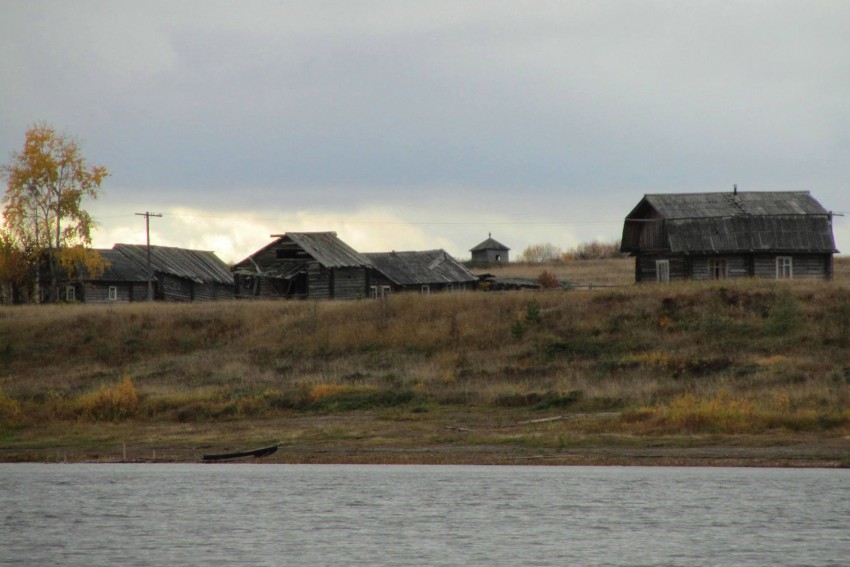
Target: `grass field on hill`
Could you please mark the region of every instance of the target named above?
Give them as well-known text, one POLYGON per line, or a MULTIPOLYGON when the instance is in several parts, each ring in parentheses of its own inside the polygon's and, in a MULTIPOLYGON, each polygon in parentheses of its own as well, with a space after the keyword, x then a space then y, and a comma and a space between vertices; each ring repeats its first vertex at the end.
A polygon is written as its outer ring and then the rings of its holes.
POLYGON ((195 460, 203 453, 282 442, 271 462, 331 462, 765 464, 847 466, 850 456, 850 264, 839 257, 833 282, 736 281, 635 286, 632 260, 576 261, 556 266, 514 265, 487 270, 505 276, 536 277, 544 268, 575 284, 597 286, 593 290, 393 296, 388 301, 318 302, 239 302, 176 304, 22 306, 0 308, 0 460, 195 460))

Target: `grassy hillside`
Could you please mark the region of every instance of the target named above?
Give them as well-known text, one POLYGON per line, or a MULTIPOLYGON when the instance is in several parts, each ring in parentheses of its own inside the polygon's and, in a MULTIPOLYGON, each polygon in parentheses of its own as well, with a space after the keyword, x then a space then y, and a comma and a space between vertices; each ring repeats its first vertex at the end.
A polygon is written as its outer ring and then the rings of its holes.
MULTIPOLYGON (((845 465, 850 431, 850 299, 846 263, 840 261, 834 282, 739 282, 611 287, 589 291, 470 293, 435 296, 398 295, 385 302, 238 302, 170 305, 139 304, 104 307, 78 305, 17 307, 0 309, 0 460, 115 458, 129 444, 133 458, 195 459, 204 447, 222 449, 282 440, 283 448, 276 458, 290 461, 429 462, 510 462, 525 458, 550 458, 566 462, 621 462, 615 457, 663 452, 672 463, 689 448, 700 447, 719 458, 736 446, 767 452, 776 463, 801 458, 845 465)), ((556 268, 559 276, 577 282, 579 266, 585 283, 619 285, 631 276, 632 261, 604 261, 556 268)), ((533 277, 540 267, 527 267, 521 275, 533 277)))

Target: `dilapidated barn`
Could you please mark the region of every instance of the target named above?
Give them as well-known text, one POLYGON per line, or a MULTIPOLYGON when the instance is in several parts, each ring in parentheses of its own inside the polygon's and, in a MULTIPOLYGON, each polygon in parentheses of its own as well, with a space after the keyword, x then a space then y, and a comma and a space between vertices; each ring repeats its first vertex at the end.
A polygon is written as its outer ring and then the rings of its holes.
POLYGON ((457 291, 473 289, 477 286, 478 278, 441 248, 436 250, 375 253, 364 253, 374 267, 370 294, 374 297, 388 292, 413 291, 425 294, 444 291, 457 291))
MULTIPOLYGON (((154 298, 158 300, 173 301, 194 301, 232 299, 234 295, 233 278, 227 265, 212 252, 162 246, 150 246, 150 266, 154 283, 154 298)), ((148 247, 144 245, 116 244, 113 249, 122 254, 136 264, 146 270, 148 258, 148 247)))
POLYGON ((637 282, 692 279, 699 280, 752 277, 783 279, 800 278, 831 278, 835 248, 832 226, 832 216, 808 191, 786 192, 740 192, 736 190, 722 193, 664 194, 647 194, 625 218, 620 251, 635 256, 635 277, 637 282))
POLYGON ((368 259, 338 238, 335 232, 305 232, 273 235, 274 241, 232 267, 238 298, 336 299, 354 299, 368 296, 370 289, 370 272, 372 265, 368 259))

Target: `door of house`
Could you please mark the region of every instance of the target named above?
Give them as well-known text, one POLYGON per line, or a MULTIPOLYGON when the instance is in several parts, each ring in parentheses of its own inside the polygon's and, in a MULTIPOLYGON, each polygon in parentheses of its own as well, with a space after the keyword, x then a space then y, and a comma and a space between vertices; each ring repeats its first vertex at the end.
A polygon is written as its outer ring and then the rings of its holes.
POLYGON ((668 283, 670 279, 670 273, 669 260, 656 260, 656 270, 657 282, 668 283))
POLYGON ((793 265, 791 257, 784 256, 776 257, 776 279, 793 279, 793 265))

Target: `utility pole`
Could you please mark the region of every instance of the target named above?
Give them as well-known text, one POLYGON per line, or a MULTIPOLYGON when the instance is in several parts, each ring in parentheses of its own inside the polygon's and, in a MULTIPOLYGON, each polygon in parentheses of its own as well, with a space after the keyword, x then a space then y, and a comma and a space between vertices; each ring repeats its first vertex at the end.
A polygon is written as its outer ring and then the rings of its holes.
POLYGON ((162 213, 151 213, 146 211, 145 213, 134 213, 138 216, 144 216, 146 220, 146 231, 147 253, 148 288, 148 301, 153 301, 153 287, 152 280, 151 259, 150 236, 150 217, 162 217, 162 213))

